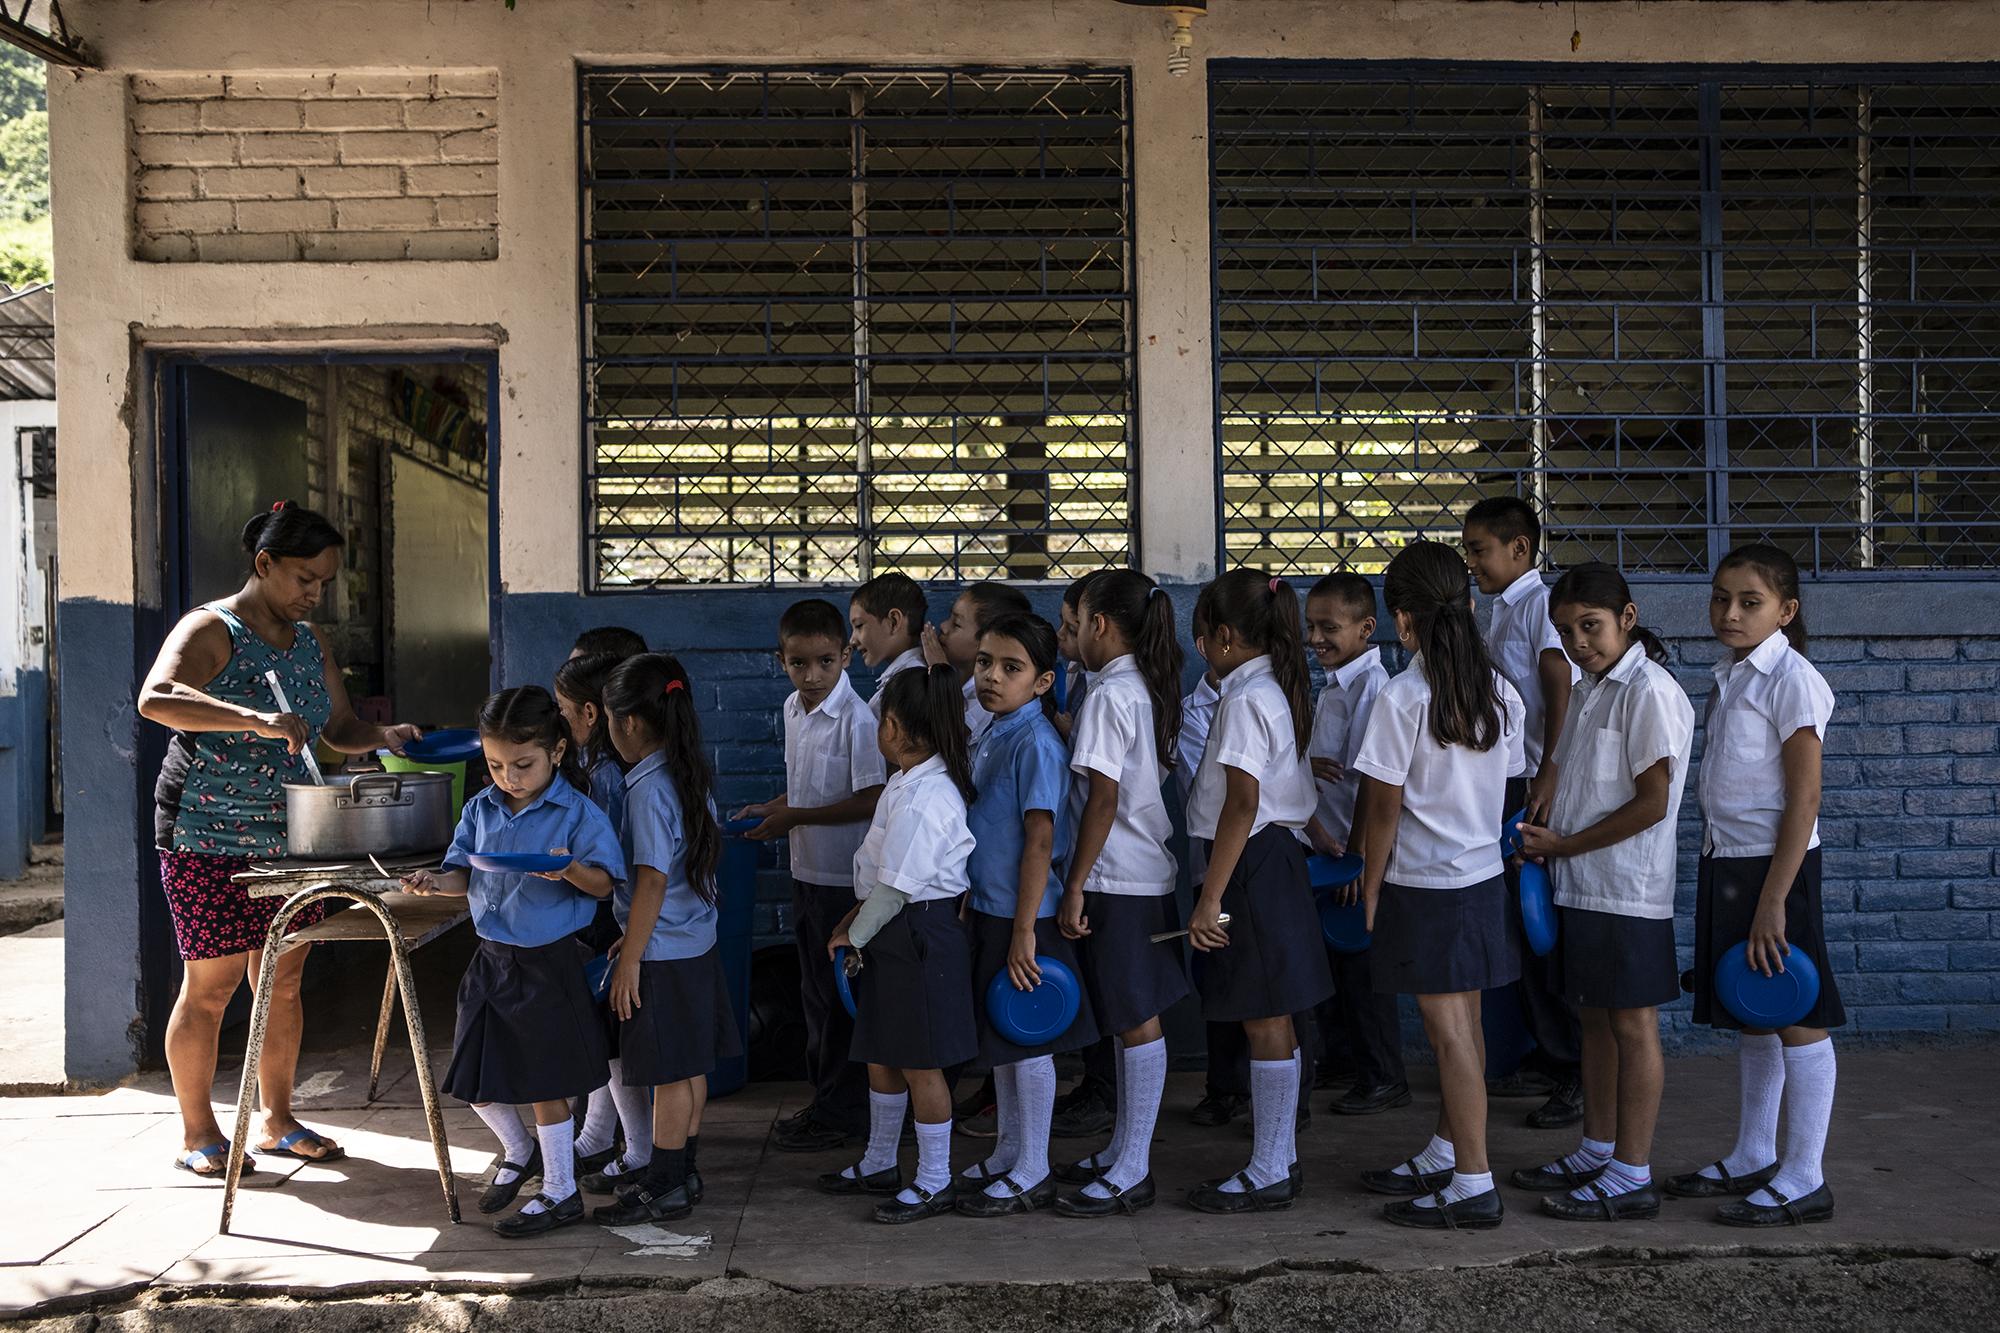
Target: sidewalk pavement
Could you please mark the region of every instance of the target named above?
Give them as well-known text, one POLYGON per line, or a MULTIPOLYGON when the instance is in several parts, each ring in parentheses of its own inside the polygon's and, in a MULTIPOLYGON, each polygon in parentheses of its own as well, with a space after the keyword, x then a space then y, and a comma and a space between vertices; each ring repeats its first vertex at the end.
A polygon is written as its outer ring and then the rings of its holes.
MULTIPOLYGON (((710 1105, 701 1140, 707 1202, 672 1227, 613 1232, 588 1223, 523 1243, 500 1240, 473 1206, 494 1145, 467 1107, 445 1113, 466 1221, 448 1224, 408 1060, 391 1051, 382 1098, 364 1106, 367 1047, 308 1056, 298 1098, 304 1120, 342 1140, 349 1158, 323 1167, 265 1160, 239 1195, 233 1235, 216 1235, 221 1187, 169 1168, 181 1137, 169 1086, 158 1073, 104 1095, 0 1099, 0 1152, 16 1204, 0 1216, 0 1314, 113 1300, 150 1288, 277 1295, 652 1285, 675 1289, 720 1276, 762 1278, 782 1286, 1211 1279, 1295 1270, 1391 1271, 1503 1264, 1543 1253, 1582 1255, 1606 1247, 1723 1255, 1857 1246, 1903 1253, 1963 1253, 2000 1247, 2000 1129, 1992 1112, 2000 1085, 2000 1047, 1845 1051, 1827 1166, 1840 1211, 1831 1224, 1756 1234, 1713 1225, 1711 1205, 1670 1200, 1660 1221, 1609 1226, 1557 1222, 1539 1214, 1534 1197, 1506 1188, 1507 1224, 1495 1232, 1442 1235, 1404 1231, 1380 1221, 1381 1199, 1359 1189, 1355 1172, 1400 1160, 1428 1140, 1437 1099, 1426 1069, 1413 1106, 1360 1121, 1327 1115, 1321 1093, 1300 1147, 1308 1194, 1291 1210, 1231 1219, 1196 1215, 1178 1201, 1188 1185, 1238 1169, 1249 1153, 1246 1123, 1204 1132, 1187 1124, 1199 1077, 1173 1078, 1153 1158, 1162 1200, 1137 1218, 1086 1222, 1046 1214, 992 1221, 948 1217, 892 1232, 867 1220, 866 1204, 816 1194, 811 1180, 859 1151, 793 1156, 768 1148, 768 1129, 805 1095, 802 1085, 760 1084, 710 1105)), ((1671 1061, 1655 1172, 1688 1170, 1728 1150, 1736 1112, 1734 1060, 1696 1056, 1671 1061)), ((1544 1160, 1574 1145, 1575 1131, 1535 1132, 1520 1123, 1534 1102, 1494 1101, 1491 1118, 1495 1173, 1544 1160)), ((234 1075, 224 1071, 214 1093, 226 1127, 233 1122, 234 1075)), ((979 1160, 991 1142, 958 1138, 955 1166, 979 1160)), ((1097 1143, 1058 1140, 1058 1155, 1080 1156, 1097 1143)))

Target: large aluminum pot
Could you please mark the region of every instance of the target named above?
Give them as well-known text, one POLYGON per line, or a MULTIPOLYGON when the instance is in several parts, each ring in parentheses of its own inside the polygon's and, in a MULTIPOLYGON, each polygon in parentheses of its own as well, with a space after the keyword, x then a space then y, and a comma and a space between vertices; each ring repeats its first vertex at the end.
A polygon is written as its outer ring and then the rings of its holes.
POLYGON ((453 834, 452 777, 443 773, 407 772, 330 776, 325 785, 285 783, 288 848, 291 857, 321 860, 377 856, 435 850, 447 847, 453 834))

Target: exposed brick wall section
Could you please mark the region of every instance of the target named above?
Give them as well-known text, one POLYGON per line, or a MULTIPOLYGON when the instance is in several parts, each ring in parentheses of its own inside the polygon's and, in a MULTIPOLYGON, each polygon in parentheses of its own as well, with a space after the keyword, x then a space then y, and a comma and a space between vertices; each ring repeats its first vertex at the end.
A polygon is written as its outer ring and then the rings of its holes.
POLYGON ((494 259, 498 251, 498 75, 494 70, 365 72, 199 73, 135 76, 130 80, 136 258, 161 262, 246 262, 494 259))

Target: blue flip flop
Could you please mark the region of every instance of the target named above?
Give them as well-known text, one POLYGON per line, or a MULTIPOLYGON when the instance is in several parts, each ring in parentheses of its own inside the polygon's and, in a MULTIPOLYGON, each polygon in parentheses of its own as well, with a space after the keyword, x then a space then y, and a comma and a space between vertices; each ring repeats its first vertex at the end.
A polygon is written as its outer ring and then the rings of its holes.
MULTIPOLYGON (((173 1165, 176 1170, 187 1172, 203 1179, 221 1179, 227 1173, 226 1160, 231 1146, 225 1140, 202 1148, 187 1151, 175 1157, 173 1165), (196 1159, 212 1163, 224 1158, 216 1171, 205 1171, 196 1165, 196 1159)), ((256 1168, 247 1154, 242 1167, 242 1174, 253 1174, 256 1168)))
POLYGON ((307 1163, 322 1163, 340 1160, 345 1157, 344 1147, 329 1144, 323 1137, 308 1129, 302 1128, 282 1137, 276 1144, 269 1147, 258 1147, 254 1151, 260 1155, 283 1156, 307 1163), (299 1152, 294 1149, 303 1142, 324 1147, 328 1150, 318 1156, 299 1152))

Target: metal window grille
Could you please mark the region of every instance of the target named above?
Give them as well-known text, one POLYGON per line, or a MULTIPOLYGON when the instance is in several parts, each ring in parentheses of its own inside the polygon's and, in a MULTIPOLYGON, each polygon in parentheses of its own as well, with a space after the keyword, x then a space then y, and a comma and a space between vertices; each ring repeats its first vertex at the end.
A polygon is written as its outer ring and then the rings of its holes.
POLYGON ((17 449, 23 468, 20 479, 28 485, 32 499, 55 499, 56 475, 56 426, 39 426, 16 428, 17 449))
POLYGON ((2000 566, 2000 81, 1938 70, 1707 75, 1684 70, 1548 71, 1512 67, 1338 68, 1211 66, 1213 233, 1222 560, 1304 571, 1379 568, 1413 536, 1455 537, 1462 509, 1484 494, 1518 493, 1539 507, 1553 564, 1603 557, 1637 573, 1699 573, 1735 542, 1773 539, 1815 572, 2000 566))
POLYGON ((893 569, 921 578, 1059 579, 1129 558, 1133 540, 1129 87, 1123 74, 1087 71, 606 69, 581 73, 583 380, 588 465, 587 534, 593 586, 851 582, 893 569))

